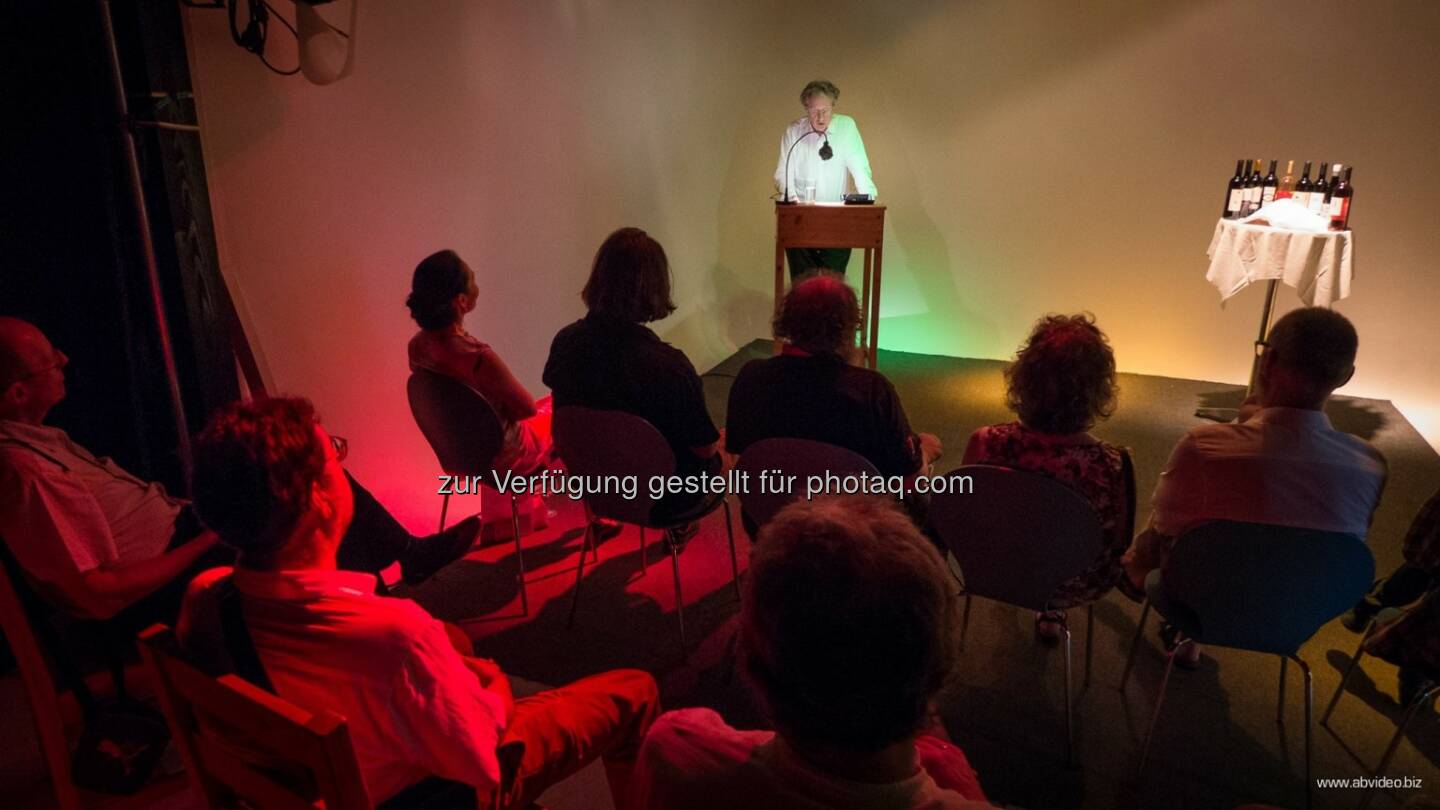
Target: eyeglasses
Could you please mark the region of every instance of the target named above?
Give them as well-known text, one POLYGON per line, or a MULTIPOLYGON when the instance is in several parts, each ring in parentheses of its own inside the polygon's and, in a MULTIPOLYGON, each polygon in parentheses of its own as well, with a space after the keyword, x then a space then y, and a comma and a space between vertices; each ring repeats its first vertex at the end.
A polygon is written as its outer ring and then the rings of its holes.
POLYGON ((330 435, 329 438, 336 455, 336 461, 344 461, 348 454, 348 439, 337 435, 330 435))
POLYGON ((807 108, 807 112, 821 117, 827 117, 833 114, 833 108, 828 107, 820 108, 807 108))
POLYGON ((29 372, 15 379, 14 382, 18 382, 34 378, 52 371, 64 368, 68 363, 68 358, 64 353, 57 350, 53 350, 53 359, 51 363, 38 369, 29 372))

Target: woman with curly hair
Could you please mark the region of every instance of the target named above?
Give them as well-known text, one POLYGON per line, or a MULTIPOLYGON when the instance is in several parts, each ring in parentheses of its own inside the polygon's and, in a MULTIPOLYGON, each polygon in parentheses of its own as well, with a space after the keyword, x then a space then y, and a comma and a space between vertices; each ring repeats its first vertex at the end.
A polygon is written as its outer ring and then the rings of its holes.
POLYGON ((1118 393, 1114 355, 1105 336, 1089 314, 1067 316, 1050 314, 1040 319, 1006 371, 1007 405, 1018 415, 1018 421, 978 428, 970 437, 962 464, 992 464, 1039 473, 1057 480, 1085 496, 1099 516, 1106 543, 1101 555, 1080 575, 1062 584, 1051 600, 1052 610, 1036 615, 1037 633, 1047 641, 1060 638, 1065 608, 1087 604, 1101 597, 1122 577, 1120 559, 1130 542, 1134 495, 1133 474, 1127 450, 1102 441, 1088 432, 1096 422, 1112 415, 1118 393))

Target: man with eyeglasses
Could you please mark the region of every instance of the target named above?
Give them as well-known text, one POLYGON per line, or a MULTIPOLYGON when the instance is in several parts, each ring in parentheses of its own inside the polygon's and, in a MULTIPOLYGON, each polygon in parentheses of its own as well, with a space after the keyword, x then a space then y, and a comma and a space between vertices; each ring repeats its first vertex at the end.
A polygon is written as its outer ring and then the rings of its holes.
MULTIPOLYGON (((844 198, 848 176, 856 193, 867 194, 874 198, 877 192, 863 142, 854 119, 834 111, 839 95, 838 87, 826 80, 815 80, 806 85, 800 96, 806 115, 788 126, 781 138, 779 158, 774 179, 777 192, 793 201, 839 203, 844 198)), ((851 249, 789 248, 786 253, 792 279, 816 269, 827 269, 843 274, 850 258, 851 249)))
MULTIPOLYGON (((1121 590, 1140 601, 1149 572, 1163 567, 1177 538, 1204 523, 1221 520, 1279 525, 1351 534, 1363 543, 1388 474, 1385 458, 1365 440, 1336 429, 1323 411, 1332 393, 1352 378, 1358 345, 1357 332, 1345 316, 1321 306, 1295 309, 1274 324, 1260 361, 1254 395, 1242 407, 1236 423, 1198 426, 1181 438, 1156 482, 1149 525, 1136 537, 1122 559, 1121 590)), ((1199 646, 1191 643, 1183 648, 1176 662, 1191 668, 1199 662, 1199 646)))
MULTIPOLYGON (((64 399, 67 358, 32 323, 0 316, 0 540, 42 598, 77 618, 102 620, 122 635, 133 634, 151 621, 174 621, 186 583, 200 570, 233 562, 233 552, 216 545, 216 536, 201 523, 186 500, 171 496, 162 485, 133 475, 111 459, 95 455, 45 420, 51 409, 64 399)), ((407 581, 420 581, 468 551, 479 533, 479 519, 472 518, 430 538, 416 538, 397 523, 371 495, 350 478, 356 504, 356 519, 340 553, 342 568, 376 573, 398 560, 407 581)), ((343 457, 344 439, 339 439, 335 448, 343 457)))

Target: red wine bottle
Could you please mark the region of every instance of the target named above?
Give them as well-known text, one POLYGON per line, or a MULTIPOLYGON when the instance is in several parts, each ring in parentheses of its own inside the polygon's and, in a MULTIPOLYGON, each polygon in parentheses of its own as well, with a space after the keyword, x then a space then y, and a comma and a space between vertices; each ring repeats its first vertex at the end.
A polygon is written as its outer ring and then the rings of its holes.
POLYGON ((1235 175, 1228 181, 1226 199, 1222 211, 1222 218, 1230 219, 1237 218, 1241 209, 1245 181, 1244 172, 1245 159, 1239 159, 1236 164, 1235 175))
POLYGON ((1318 176, 1312 187, 1311 196, 1306 207, 1313 213, 1323 214, 1325 201, 1329 191, 1329 183, 1328 179, 1329 167, 1328 162, 1321 162, 1318 176))
POLYGON ((1350 181, 1353 166, 1344 168, 1343 175, 1338 175, 1330 191, 1327 213, 1330 219, 1329 229, 1339 231, 1348 229, 1348 217, 1354 191, 1350 181))
POLYGON ((1312 185, 1310 178, 1311 162, 1306 161, 1304 165, 1302 176, 1295 186, 1294 196, 1298 203, 1303 206, 1308 206, 1312 185))
POLYGON ((1278 182, 1275 171, 1277 164, 1277 159, 1272 159, 1269 164, 1268 173, 1263 179, 1261 185, 1261 205, 1267 205, 1275 199, 1278 187, 1278 182))
POLYGON ((1276 199, 1288 198, 1293 196, 1296 181, 1293 175, 1294 160, 1288 160, 1284 176, 1280 180, 1275 196, 1276 199))
POLYGON ((1259 160, 1251 161, 1247 160, 1245 168, 1246 176, 1243 190, 1242 205, 1240 214, 1241 218, 1247 216, 1259 207, 1261 177, 1258 170, 1259 160))

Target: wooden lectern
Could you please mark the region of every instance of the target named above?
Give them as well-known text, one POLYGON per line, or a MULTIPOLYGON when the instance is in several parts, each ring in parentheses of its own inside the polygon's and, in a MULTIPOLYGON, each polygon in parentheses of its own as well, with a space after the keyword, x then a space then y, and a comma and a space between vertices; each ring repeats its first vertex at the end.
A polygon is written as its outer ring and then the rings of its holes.
MULTIPOLYGON (((863 272, 860 301, 861 315, 860 347, 867 367, 876 368, 885 205, 850 205, 776 204, 775 313, 778 317, 785 290, 787 248, 863 248, 863 272)), ((781 351, 778 338, 775 343, 775 352, 781 351)))

